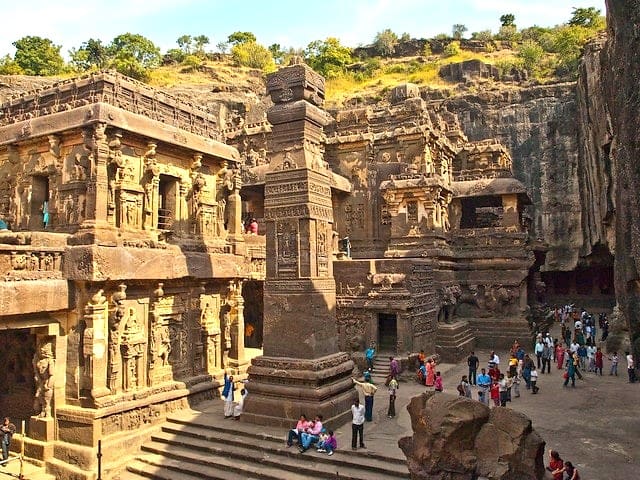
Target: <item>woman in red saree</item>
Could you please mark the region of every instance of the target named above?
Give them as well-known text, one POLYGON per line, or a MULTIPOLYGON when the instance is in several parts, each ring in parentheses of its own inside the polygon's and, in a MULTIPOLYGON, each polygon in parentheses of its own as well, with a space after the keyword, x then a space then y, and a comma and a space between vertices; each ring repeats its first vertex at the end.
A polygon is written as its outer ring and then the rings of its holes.
POLYGON ((435 367, 434 363, 432 359, 428 359, 426 365, 426 379, 425 384, 428 388, 434 386, 435 380, 435 367))
POLYGON ((564 357, 565 353, 564 349, 561 345, 560 342, 556 347, 556 353, 557 367, 558 369, 562 369, 564 364, 564 357))

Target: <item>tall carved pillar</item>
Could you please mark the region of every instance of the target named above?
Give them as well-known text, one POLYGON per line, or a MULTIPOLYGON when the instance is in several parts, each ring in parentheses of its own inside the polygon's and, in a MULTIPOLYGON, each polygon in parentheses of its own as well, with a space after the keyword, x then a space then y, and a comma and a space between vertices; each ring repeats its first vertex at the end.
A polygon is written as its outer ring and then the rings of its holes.
POLYGON ((91 243, 102 240, 111 243, 115 243, 116 236, 115 229, 108 222, 109 199, 110 195, 109 188, 108 165, 112 156, 106 133, 106 123, 96 123, 93 127, 85 130, 83 134, 88 161, 87 190, 85 217, 76 236, 78 243, 91 243))
POLYGON ((242 280, 232 280, 229 284, 229 292, 227 302, 230 308, 231 322, 230 330, 231 346, 229 353, 229 366, 238 370, 246 364, 244 342, 244 300, 242 296, 242 280))
POLYGON ((267 88, 275 104, 267 114, 273 128, 270 146, 274 171, 266 175, 265 202, 267 269, 264 291, 264 355, 253 359, 249 371, 251 394, 246 399, 242 420, 260 424, 288 425, 302 413, 319 414, 334 425, 344 422, 349 418, 349 407, 356 395, 350 376, 354 366, 348 355, 338 350, 335 310, 335 289, 330 252, 333 224, 331 193, 331 173, 323 159, 323 128, 329 115, 320 108, 324 94, 324 79, 305 65, 299 64, 283 68, 268 77, 267 88))
POLYGON ((85 308, 85 317, 86 327, 83 334, 83 349, 84 365, 82 369, 84 383, 90 391, 91 398, 95 399, 111 394, 107 384, 108 356, 108 303, 101 288, 90 300, 85 308))

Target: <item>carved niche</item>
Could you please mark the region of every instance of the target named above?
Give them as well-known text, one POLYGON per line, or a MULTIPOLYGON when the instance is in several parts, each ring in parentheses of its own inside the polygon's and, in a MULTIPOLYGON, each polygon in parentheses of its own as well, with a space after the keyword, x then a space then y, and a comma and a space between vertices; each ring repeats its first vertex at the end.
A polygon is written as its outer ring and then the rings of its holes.
POLYGON ((298 274, 298 261, 299 257, 298 236, 298 220, 278 220, 276 224, 277 263, 277 268, 278 276, 283 277, 290 277, 295 278, 298 274))

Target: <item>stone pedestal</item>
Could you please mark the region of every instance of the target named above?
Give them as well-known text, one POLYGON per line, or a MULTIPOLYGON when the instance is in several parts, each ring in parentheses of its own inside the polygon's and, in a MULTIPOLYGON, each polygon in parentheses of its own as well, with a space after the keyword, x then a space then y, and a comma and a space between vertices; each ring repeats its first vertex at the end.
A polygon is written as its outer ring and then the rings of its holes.
POLYGON ((440 323, 437 328, 436 352, 440 357, 441 361, 448 363, 456 363, 467 357, 471 351, 475 349, 475 338, 473 330, 467 321, 459 321, 452 323, 440 323))
POLYGON ((334 427, 350 418, 349 406, 357 395, 350 378, 354 365, 346 353, 338 352, 335 310, 336 300, 332 258, 333 216, 331 192, 331 174, 323 157, 323 126, 329 117, 319 106, 324 95, 324 79, 305 65, 300 64, 284 68, 268 77, 267 88, 275 104, 267 114, 273 129, 269 151, 273 152, 272 171, 266 175, 265 190, 266 250, 266 279, 264 289, 264 356, 253 359, 249 368, 250 392, 245 402, 242 420, 258 424, 286 426, 297 420, 301 414, 320 415, 334 427))
POLYGON ((44 441, 54 441, 54 420, 50 417, 44 418, 32 416, 29 420, 29 437, 35 440, 44 441))

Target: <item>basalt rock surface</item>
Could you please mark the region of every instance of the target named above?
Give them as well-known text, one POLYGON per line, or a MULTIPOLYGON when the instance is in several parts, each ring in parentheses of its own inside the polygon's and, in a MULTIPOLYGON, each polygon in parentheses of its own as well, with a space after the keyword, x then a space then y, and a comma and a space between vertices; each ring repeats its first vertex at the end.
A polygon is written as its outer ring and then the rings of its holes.
POLYGON ((435 392, 428 392, 412 399, 407 408, 411 417, 413 436, 400 439, 399 446, 407 457, 412 480, 470 480, 480 478, 495 480, 538 480, 544 477, 543 455, 545 443, 532 427, 531 421, 523 414, 507 408, 490 409, 478 401, 435 392))
POLYGON ((621 312, 627 320, 632 347, 636 358, 640 356, 640 218, 637 213, 640 202, 640 140, 638 133, 637 120, 640 116, 640 96, 637 91, 640 80, 640 64, 637 60, 638 52, 640 48, 640 0, 630 0, 623 2, 615 0, 607 0, 607 22, 608 28, 607 59, 604 71, 609 72, 603 79, 604 88, 611 117, 611 124, 614 134, 612 144, 612 154, 615 158, 616 196, 616 228, 615 283, 617 300, 621 312))

